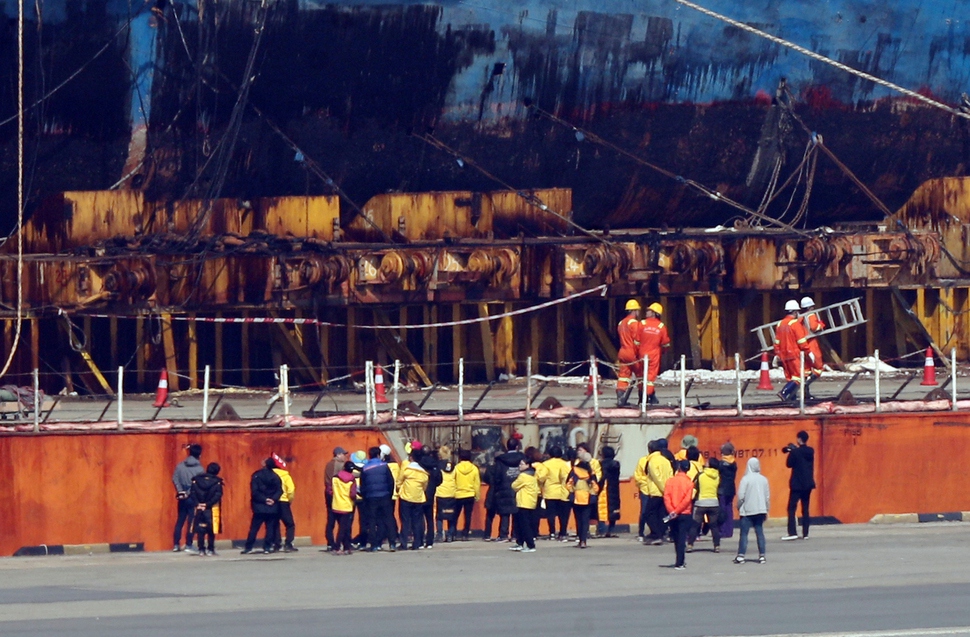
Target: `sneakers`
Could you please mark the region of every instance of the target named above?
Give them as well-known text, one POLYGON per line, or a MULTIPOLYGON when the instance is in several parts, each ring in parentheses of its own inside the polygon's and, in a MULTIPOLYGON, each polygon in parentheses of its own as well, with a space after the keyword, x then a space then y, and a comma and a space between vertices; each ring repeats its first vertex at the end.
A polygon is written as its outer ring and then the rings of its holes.
POLYGON ((675 570, 680 570, 678 571, 686 570, 686 565, 676 565, 672 568, 675 570))
POLYGON ((642 536, 637 536, 636 541, 642 544, 643 542, 644 544, 644 537, 642 536))
POLYGON ((186 553, 190 555, 194 555, 198 554, 198 551, 194 548, 190 546, 187 546, 182 550, 186 553))
POLYGON ((507 550, 514 551, 522 551, 523 547, 517 544, 512 546, 507 550))
POLYGON ((285 545, 283 548, 283 552, 287 553, 292 552, 298 552, 298 548, 292 545, 285 545))
POLYGON ((715 546, 713 549, 713 552, 716 553, 720 553, 720 548, 719 546, 715 546))
POLYGON ((175 552, 180 552, 181 550, 181 549, 180 545, 176 544, 173 548, 172 551, 175 552))
POLYGON ((250 548, 244 548, 240 553, 240 554, 245 555, 254 553, 254 550, 250 548))
POLYGON ((694 549, 693 545, 691 544, 690 544, 685 547, 685 552, 688 553, 692 553, 694 549))
POLYGON ((746 560, 744 555, 739 555, 734 558, 733 562, 736 564, 744 564, 746 560))
POLYGON ((524 548, 520 550, 523 553, 535 553, 537 549, 533 548, 524 548))
POLYGON ((217 557, 219 556, 218 552, 214 549, 208 550, 208 555, 213 557, 217 557))
POLYGON ((657 539, 650 542, 649 541, 649 545, 654 546, 660 546, 664 544, 664 541, 661 539, 657 539))
POLYGON ((787 535, 782 537, 781 538, 782 541, 792 541, 797 540, 799 539, 797 535, 787 535))
POLYGON ((764 555, 760 555, 762 556, 759 556, 758 561, 759 564, 765 564, 766 562, 766 558, 764 555))

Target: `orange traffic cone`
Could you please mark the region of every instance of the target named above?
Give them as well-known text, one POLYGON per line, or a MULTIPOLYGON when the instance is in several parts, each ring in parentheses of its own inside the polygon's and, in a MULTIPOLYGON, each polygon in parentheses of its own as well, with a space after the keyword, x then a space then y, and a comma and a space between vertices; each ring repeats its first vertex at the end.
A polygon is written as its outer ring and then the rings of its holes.
POLYGON ((763 352, 761 357, 760 376, 760 380, 757 389, 773 391, 773 386, 770 380, 769 369, 769 360, 767 352, 763 352))
MULTIPOLYGON (((589 397, 593 395, 593 380, 592 375, 588 375, 588 381, 585 396, 589 397)), ((602 394, 602 389, 598 388, 597 394, 602 394)))
POLYGON ((389 402, 386 396, 382 367, 377 363, 374 378, 375 403, 384 404, 389 402))
POLYGON ((156 393, 156 397, 152 407, 158 408, 168 407, 169 403, 167 402, 168 392, 168 373, 165 367, 161 371, 156 393))
POLYGON ((924 367, 923 381, 921 383, 922 386, 935 386, 938 384, 936 379, 934 355, 933 352, 932 347, 928 347, 926 351, 926 355, 924 367))

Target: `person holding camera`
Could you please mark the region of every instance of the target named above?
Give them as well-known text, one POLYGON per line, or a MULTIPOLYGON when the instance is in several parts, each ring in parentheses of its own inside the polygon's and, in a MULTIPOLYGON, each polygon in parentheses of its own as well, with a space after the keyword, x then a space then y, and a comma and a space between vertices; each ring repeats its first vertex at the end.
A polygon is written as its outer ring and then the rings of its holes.
POLYGON ((807 445, 809 437, 808 433, 804 431, 799 431, 796 436, 797 444, 791 443, 781 450, 787 455, 786 465, 792 470, 789 483, 790 493, 787 510, 788 514, 788 524, 787 535, 781 538, 785 541, 798 540, 796 520, 796 509, 799 502, 801 503, 802 521, 802 539, 809 539, 810 515, 809 511, 811 491, 815 489, 816 485, 814 478, 814 449, 807 445))

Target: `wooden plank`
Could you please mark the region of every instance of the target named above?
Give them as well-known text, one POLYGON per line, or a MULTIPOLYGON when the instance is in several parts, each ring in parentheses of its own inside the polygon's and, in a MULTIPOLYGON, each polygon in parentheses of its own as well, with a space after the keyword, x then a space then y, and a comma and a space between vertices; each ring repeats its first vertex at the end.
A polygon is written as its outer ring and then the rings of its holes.
POLYGON ((691 354, 692 365, 693 369, 700 369, 702 365, 699 328, 695 296, 685 296, 687 323, 691 354))
MULTIPOLYGON (((483 350, 483 357, 485 361, 487 381, 492 382, 496 379, 495 369, 494 346, 493 335, 490 321, 483 320, 479 323, 480 327, 483 350)), ((478 309, 479 317, 484 319, 489 316, 489 311, 486 303, 478 303, 478 309)))
POLYGON ((714 294, 709 296, 710 302, 710 306, 708 310, 708 329, 710 333, 712 361, 715 369, 727 369, 727 359, 721 333, 721 306, 719 297, 714 294))
POLYGON ((187 323, 188 361, 189 385, 190 389, 198 389, 198 352, 197 329, 197 324, 194 313, 190 313, 187 323))

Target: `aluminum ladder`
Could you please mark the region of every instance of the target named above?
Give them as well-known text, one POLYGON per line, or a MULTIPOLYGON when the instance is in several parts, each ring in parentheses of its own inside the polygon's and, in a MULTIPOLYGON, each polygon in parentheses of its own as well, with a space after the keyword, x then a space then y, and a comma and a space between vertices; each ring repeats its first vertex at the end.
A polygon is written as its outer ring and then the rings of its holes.
MULTIPOLYGON (((818 315, 827 328, 822 331, 813 333, 809 330, 810 336, 818 336, 840 331, 866 323, 865 317, 863 316, 859 297, 820 308, 816 308, 811 312, 805 312, 802 318, 808 331, 808 314, 813 313, 818 315)), ((757 334, 761 347, 761 351, 769 351, 773 349, 775 340, 775 329, 780 321, 775 321, 750 330, 757 334)))

